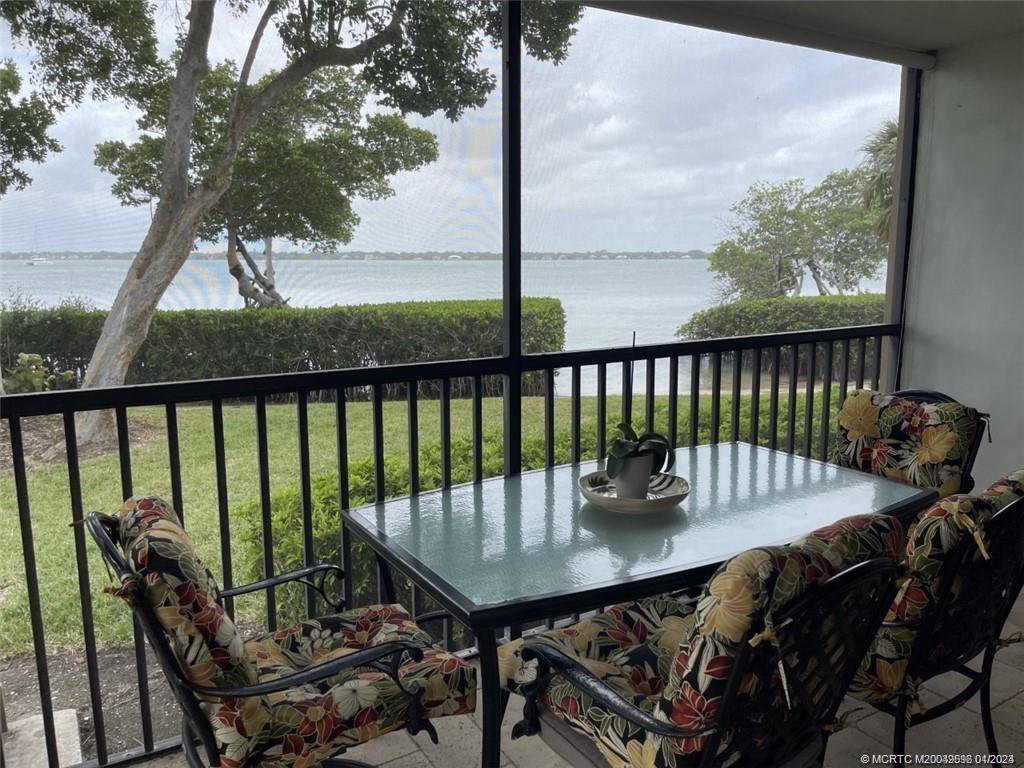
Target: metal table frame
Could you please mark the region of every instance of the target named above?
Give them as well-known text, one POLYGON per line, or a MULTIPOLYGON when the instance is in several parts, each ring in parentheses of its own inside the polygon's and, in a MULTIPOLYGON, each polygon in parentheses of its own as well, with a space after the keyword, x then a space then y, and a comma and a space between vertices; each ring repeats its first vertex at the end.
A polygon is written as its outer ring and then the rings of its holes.
MULTIPOLYGON (((432 597, 454 618, 469 628, 475 637, 479 657, 483 739, 481 765, 485 768, 498 768, 501 761, 501 726, 508 698, 507 692, 502 686, 498 667, 497 648, 509 626, 602 608, 606 605, 703 585, 721 563, 701 564, 691 568, 654 571, 639 577, 617 579, 591 584, 586 587, 520 598, 496 604, 478 605, 430 568, 373 526, 368 526, 355 512, 375 510, 376 504, 341 511, 343 522, 373 550, 380 566, 383 592, 387 599, 394 599, 394 589, 388 568, 395 569, 432 597)), ((874 512, 895 515, 906 524, 919 511, 930 505, 939 496, 933 489, 923 489, 903 501, 874 512)), ((420 495, 454 491, 461 487, 472 487, 470 483, 420 495)), ((532 470, 528 474, 554 471, 555 467, 532 470)), ((802 459, 814 463, 824 463, 813 459, 802 459)))

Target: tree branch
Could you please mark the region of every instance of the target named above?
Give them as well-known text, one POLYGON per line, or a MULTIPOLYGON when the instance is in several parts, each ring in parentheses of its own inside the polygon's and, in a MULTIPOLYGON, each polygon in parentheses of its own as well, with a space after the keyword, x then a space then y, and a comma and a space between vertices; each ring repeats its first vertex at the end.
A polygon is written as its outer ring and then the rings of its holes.
POLYGON ((266 279, 257 266, 237 234, 237 223, 233 220, 229 220, 226 226, 228 237, 228 245, 225 255, 228 265, 228 271, 237 283, 239 293, 248 305, 253 304, 263 307, 285 306, 288 302, 277 291, 272 282, 266 279), (254 274, 254 278, 250 278, 238 258, 240 253, 254 274))
POLYGON ((214 0, 193 0, 188 15, 189 27, 170 95, 160 194, 160 201, 181 202, 187 194, 192 125, 195 106, 195 98, 199 83, 208 70, 207 51, 213 23, 215 4, 214 0))
POLYGON ((250 106, 240 118, 238 127, 243 136, 265 111, 271 107, 289 90, 305 77, 317 70, 329 66, 354 66, 363 62, 373 52, 400 39, 402 22, 407 4, 403 1, 397 4, 391 20, 385 28, 361 42, 351 47, 332 46, 308 51, 291 63, 266 85, 254 99, 250 106))
POLYGON ((247 86, 254 61, 261 43, 262 37, 269 22, 278 7, 278 0, 270 0, 253 34, 240 74, 232 104, 228 122, 229 126, 233 124, 239 111, 244 91, 247 86))
POLYGON ((359 44, 349 47, 337 46, 310 50, 298 57, 282 70, 259 91, 246 109, 240 111, 233 124, 229 127, 224 149, 219 160, 214 165, 204 185, 215 190, 228 179, 239 147, 243 139, 263 114, 289 91, 305 78, 319 69, 330 66, 354 66, 363 62, 372 53, 388 44, 400 39, 402 22, 407 4, 406 0, 400 0, 388 25, 359 44))
MULTIPOLYGON (((160 179, 159 202, 150 231, 156 231, 170 220, 178 219, 189 194, 189 173, 191 154, 191 139, 197 91, 200 82, 209 69, 207 53, 214 18, 215 0, 193 0, 188 15, 189 25, 169 97, 169 104, 160 179)), ((132 265, 132 270, 140 278, 146 273, 153 262, 156 249, 147 245, 149 234, 132 265)))

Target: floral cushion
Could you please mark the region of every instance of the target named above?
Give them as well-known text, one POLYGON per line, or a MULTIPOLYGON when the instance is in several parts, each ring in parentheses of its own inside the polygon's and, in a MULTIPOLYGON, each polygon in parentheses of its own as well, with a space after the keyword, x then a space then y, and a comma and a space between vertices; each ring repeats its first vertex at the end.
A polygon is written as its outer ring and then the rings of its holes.
MULTIPOLYGON (((589 668, 634 704, 681 727, 698 730, 712 726, 736 655, 753 634, 771 630, 773 618, 809 585, 821 581, 862 560, 899 554, 903 540, 901 524, 894 518, 883 516, 861 516, 846 519, 813 533, 793 545, 750 550, 725 563, 709 582, 696 605, 687 605, 684 640, 670 658, 659 655, 657 667, 662 681, 637 685, 636 678, 622 674, 622 666, 584 661, 589 668)), ((541 698, 543 704, 573 727, 590 737, 613 766, 653 766, 675 768, 699 764, 705 738, 669 739, 650 734, 609 713, 559 675, 554 675, 541 698)), ((752 712, 745 718, 756 733, 758 713, 752 712)), ((761 683, 751 678, 745 679, 743 691, 761 683)), ((724 734, 720 748, 727 746, 730 734, 724 734)))
POLYGON ((978 410, 955 402, 922 403, 888 394, 856 389, 847 396, 839 411, 837 437, 833 460, 841 465, 923 487, 936 489, 942 497, 960 490, 980 422, 978 410))
MULTIPOLYGON (((600 614, 584 619, 572 626, 548 631, 536 636, 532 640, 549 644, 574 657, 626 696, 657 697, 662 692, 669 668, 682 642, 692 626, 696 600, 682 596, 660 595, 613 606, 600 614)), ((505 644, 498 649, 499 665, 505 687, 517 693, 522 685, 533 681, 536 676, 536 662, 523 663, 519 655, 523 642, 521 638, 505 644)))
POLYGON ((186 677, 192 682, 203 687, 222 688, 250 684, 256 681, 255 672, 247 657, 242 639, 236 627, 219 602, 219 591, 214 577, 197 555, 175 512, 166 502, 156 497, 134 497, 125 501, 118 514, 120 543, 132 570, 139 576, 144 598, 152 608, 186 677))
MULTIPOLYGON (((1015 499, 1024 495, 1024 468, 1009 474, 977 496, 955 495, 941 500, 922 514, 911 531, 907 545, 906 556, 909 575, 902 584, 886 617, 887 622, 920 622, 936 599, 946 556, 957 546, 964 536, 970 536, 980 543, 976 557, 983 557, 985 523, 997 512, 1015 499)), ((894 625, 881 627, 871 645, 851 686, 850 695, 865 701, 874 702, 886 701, 902 693, 914 696, 920 681, 906 681, 906 673, 917 630, 914 626, 894 625)))
MULTIPOLYGON (((394 640, 414 641, 424 649, 423 659, 419 663, 404 655, 397 673, 404 687, 423 689, 422 702, 426 718, 474 712, 477 685, 474 667, 436 647, 400 605, 377 605, 307 621, 244 642, 219 603, 217 583, 198 557, 174 510, 158 497, 141 497, 127 500, 119 513, 119 538, 132 569, 140 578, 141 595, 152 607, 187 678, 203 687, 226 688, 269 681, 368 647, 394 640)), ((409 699, 390 676, 373 668, 358 668, 327 679, 259 697, 241 698, 225 697, 202 702, 216 735, 222 768, 256 765, 272 768, 310 766, 341 751, 405 725, 409 718, 409 699)), ((139 600, 140 591, 133 585, 118 591, 128 600, 139 600)))
MULTIPOLYGON (((206 706, 222 753, 221 768, 252 764, 257 758, 267 767, 312 765, 343 750, 404 726, 409 718, 409 699, 390 676, 373 668, 359 668, 313 683, 254 699, 228 699, 206 706)), ((254 638, 244 645, 262 683, 385 642, 404 639, 424 646, 424 658, 418 662, 404 656, 397 673, 405 688, 422 687, 424 714, 429 717, 472 713, 476 704, 476 669, 456 656, 431 645, 431 641, 400 605, 375 605, 312 620, 254 638)))

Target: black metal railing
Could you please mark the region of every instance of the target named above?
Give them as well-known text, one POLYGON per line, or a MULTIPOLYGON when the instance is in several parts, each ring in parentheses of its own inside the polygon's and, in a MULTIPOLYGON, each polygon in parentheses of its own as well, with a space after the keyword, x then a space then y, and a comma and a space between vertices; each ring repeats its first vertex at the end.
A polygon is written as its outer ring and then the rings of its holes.
MULTIPOLYGON (((229 499, 225 413, 228 408, 255 407, 255 477, 250 479, 262 541, 261 576, 275 570, 269 415, 270 408, 293 408, 299 444, 294 482, 298 486, 299 512, 292 524, 302 527, 301 558, 306 565, 318 561, 314 536, 313 459, 310 446, 310 400, 333 401, 338 506, 343 509, 353 504, 349 417, 355 404, 369 409, 372 500, 384 500, 388 485, 387 462, 397 460, 386 448, 385 402, 404 393, 409 493, 423 491, 420 465, 423 391, 438 392, 439 485, 447 488, 460 468, 453 466, 453 392, 469 393, 470 477, 476 483, 486 476, 485 394, 500 380, 506 392, 519 393, 524 374, 543 377, 543 397, 502 401, 501 442, 506 473, 524 464, 524 443, 543 441, 541 465, 603 456, 610 438, 609 424, 633 420, 635 400, 643 396, 642 426, 665 431, 673 445, 694 445, 703 441, 742 440, 827 459, 835 411, 850 386, 879 386, 882 340, 899 335, 896 323, 677 343, 339 370, 7 396, 0 402, 0 415, 8 430, 35 670, 50 766, 57 764, 54 710, 41 592, 50 589, 40 578, 32 525, 44 515, 66 515, 67 523, 81 521, 84 513, 82 463, 74 418, 83 411, 113 410, 120 496, 151 492, 134 484, 129 408, 162 408, 166 446, 167 487, 173 504, 188 525, 202 515, 215 515, 220 542, 220 580, 225 589, 235 584, 237 524, 229 499), (71 509, 42 508, 31 500, 24 436, 38 415, 61 420, 71 509), (183 480, 180 416, 187 407, 210 408, 216 497, 207 505, 185 504, 183 480), (568 452, 558 453, 556 409, 568 407, 568 452), (523 429, 524 400, 541 412, 539 435, 523 429), (584 394, 584 374, 591 377, 593 396, 584 394), (611 407, 617 378, 618 413, 611 407), (423 390, 424 382, 437 382, 437 389, 423 390)), ((154 724, 154 692, 162 683, 153 671, 138 625, 134 626, 133 651, 139 732, 117 735, 107 727, 90 569, 99 563, 78 526, 67 532, 77 576, 88 699, 81 714, 91 725, 85 765, 121 764, 176 747, 177 739, 154 724)), ((338 524, 339 553, 345 572, 344 595, 350 605, 367 597, 356 589, 358 569, 372 566, 352 559, 356 541, 338 524)), ((265 623, 270 630, 278 626, 279 608, 272 590, 266 594, 265 623)), ((426 603, 425 595, 406 591, 415 613, 426 603)), ((450 621, 440 629, 444 643, 455 643, 450 621)), ((305 594, 306 610, 316 612, 315 594, 305 594)), ((226 609, 233 615, 236 608, 228 598, 226 609)))

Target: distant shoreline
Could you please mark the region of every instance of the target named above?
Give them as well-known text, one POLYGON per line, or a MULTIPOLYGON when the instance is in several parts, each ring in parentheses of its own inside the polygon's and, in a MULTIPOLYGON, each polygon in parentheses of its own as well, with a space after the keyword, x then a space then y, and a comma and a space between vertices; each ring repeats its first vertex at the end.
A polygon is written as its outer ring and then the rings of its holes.
MULTIPOLYGON (((274 257, 280 263, 295 260, 353 261, 501 261, 501 253, 453 251, 405 252, 349 251, 345 252, 281 252, 274 257)), ((591 252, 523 252, 523 260, 535 261, 583 260, 588 261, 623 260, 696 260, 709 258, 710 254, 700 250, 678 251, 612 251, 602 250, 591 252)), ((118 261, 131 260, 136 254, 132 252, 113 252, 109 251, 87 252, 63 251, 59 252, 0 252, 0 261, 118 261)), ((190 254, 190 260, 223 260, 224 252, 197 252, 190 254)), ((257 252, 254 256, 263 255, 257 252)))

